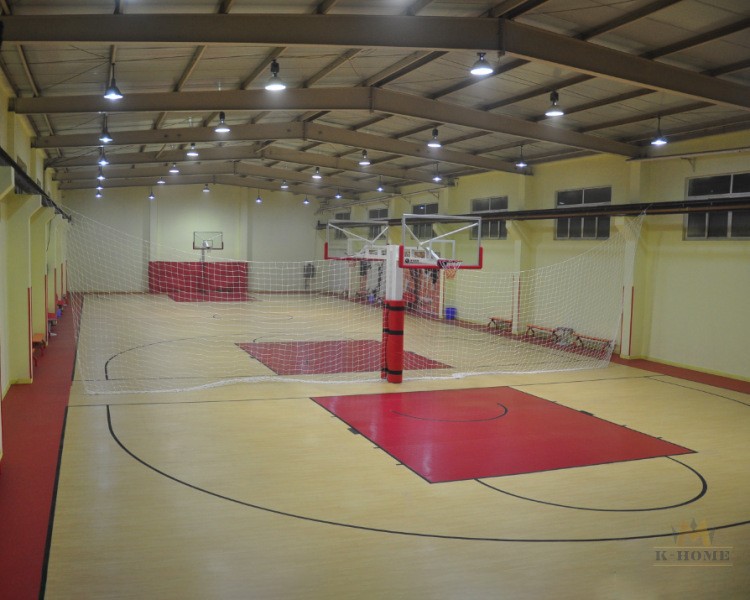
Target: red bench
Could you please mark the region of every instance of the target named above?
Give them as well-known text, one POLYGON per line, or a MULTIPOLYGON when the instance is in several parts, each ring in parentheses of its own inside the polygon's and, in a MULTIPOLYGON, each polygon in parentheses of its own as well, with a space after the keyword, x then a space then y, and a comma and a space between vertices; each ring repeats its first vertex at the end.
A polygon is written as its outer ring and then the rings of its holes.
POLYGON ((601 350, 607 350, 614 344, 613 340, 606 339, 587 335, 578 333, 576 333, 574 337, 574 343, 583 348, 590 347, 594 347, 601 350))
POLYGON ((491 316, 488 323, 487 327, 493 327, 498 330, 503 331, 510 330, 512 327, 512 320, 507 318, 491 316))

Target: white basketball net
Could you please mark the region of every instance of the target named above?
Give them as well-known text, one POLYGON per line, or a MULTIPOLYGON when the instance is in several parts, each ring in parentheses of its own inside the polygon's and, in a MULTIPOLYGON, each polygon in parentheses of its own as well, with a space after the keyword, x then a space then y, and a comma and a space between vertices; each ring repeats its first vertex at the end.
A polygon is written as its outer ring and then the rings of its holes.
MULTIPOLYGON (((75 377, 89 393, 143 392, 192 389, 236 382, 276 379, 323 382, 380 380, 379 347, 383 326, 381 306, 386 282, 382 261, 340 261, 258 262, 226 261, 213 253, 201 262, 200 251, 186 252, 151 244, 69 210, 73 218, 66 235, 68 299, 78 327, 78 347, 75 377)), ((632 269, 633 252, 625 253, 626 241, 636 239, 641 222, 636 218, 609 239, 562 263, 522 272, 496 272, 486 263, 483 270, 464 270, 460 279, 441 278, 437 269, 402 269, 405 296, 408 306, 404 331, 405 379, 451 377, 473 374, 567 370, 606 366, 618 336, 624 276, 632 269), (529 324, 540 328, 530 333, 529 324)), ((455 263, 443 266, 446 274, 458 267, 455 263)))

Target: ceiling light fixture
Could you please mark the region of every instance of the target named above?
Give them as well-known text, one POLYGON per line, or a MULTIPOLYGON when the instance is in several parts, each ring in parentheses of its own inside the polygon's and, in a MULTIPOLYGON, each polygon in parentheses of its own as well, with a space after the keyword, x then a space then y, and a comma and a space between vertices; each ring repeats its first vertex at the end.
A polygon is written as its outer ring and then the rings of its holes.
POLYGON ((172 167, 170 167, 169 172, 169 173, 173 174, 177 174, 180 172, 175 162, 174 161, 172 167))
POLYGON ((95 189, 98 191, 100 191, 104 189, 104 187, 100 184, 102 183, 98 183, 95 189))
POLYGON ((98 169, 97 179, 98 181, 102 181, 106 179, 106 178, 103 173, 103 172, 101 165, 98 169))
POLYGON ((286 179, 283 179, 280 187, 283 190, 285 190, 289 188, 289 185, 286 179))
POLYGON ((262 202, 262 197, 261 197, 259 189, 257 191, 257 196, 255 201, 257 204, 261 204, 262 202))
POLYGON ((96 192, 95 196, 98 200, 99 199, 103 197, 103 193, 102 195, 101 191, 97 190, 97 194, 96 192))
POLYGON ((563 116, 564 112, 559 105, 559 95, 557 91, 552 91, 550 94, 550 100, 551 104, 545 113, 545 116, 550 117, 556 117, 563 116))
POLYGON ((111 100, 118 100, 124 97, 116 85, 115 74, 115 62, 111 63, 112 71, 112 76, 109 85, 104 94, 104 98, 111 100))
POLYGON ((361 159, 360 159, 358 164, 361 166, 369 166, 371 163, 368 157, 367 150, 362 150, 362 154, 361 159))
POLYGON ((101 167, 106 166, 110 163, 106 157, 103 147, 100 147, 99 154, 98 163, 101 167))
POLYGON ((341 195, 340 190, 338 190, 334 197, 337 199, 341 199, 342 197, 342 193, 341 195))
POLYGON ((148 196, 149 201, 153 201, 155 198, 155 196, 153 192, 153 188, 152 187, 148 196))
POLYGON ((439 166, 436 162, 435 169, 435 174, 432 179, 434 182, 438 183, 442 181, 442 177, 440 175, 439 170, 439 166))
POLYGON ((517 161, 515 165, 517 169, 522 169, 528 166, 528 164, 524 161, 523 154, 523 145, 521 145, 520 148, 520 157, 518 161, 517 161))
POLYGON ((108 131, 107 122, 107 116, 105 113, 103 116, 103 122, 102 131, 99 140, 102 144, 107 144, 112 142, 113 140, 108 131))
POLYGON ((318 180, 322 179, 322 175, 321 175, 319 167, 316 167, 314 174, 312 176, 313 179, 318 180))
POLYGON ((490 74, 493 72, 493 68, 490 65, 485 58, 485 52, 478 52, 478 59, 471 68, 470 73, 477 76, 485 76, 490 74))
POLYGON ((210 189, 208 184, 206 183, 202 191, 204 193, 210 193, 211 190, 210 189))
POLYGON ((225 119, 226 121, 226 116, 223 110, 219 114, 219 122, 215 129, 215 133, 226 133, 230 132, 230 128, 226 124, 225 119))
POLYGON ((265 89, 269 91, 280 91, 285 89, 286 85, 283 81, 279 76, 279 71, 280 69, 279 64, 274 58, 270 64, 271 75, 266 84, 265 89))
POLYGON ((437 128, 433 128, 432 133, 432 138, 429 142, 428 140, 427 146, 431 148, 440 148, 442 145, 440 141, 439 142, 438 133, 439 133, 437 128))
POLYGON ((157 181, 156 182, 157 184, 162 185, 166 183, 163 177, 159 177, 157 181))
POLYGON ((303 204, 306 205, 310 204, 310 201, 306 195, 303 200, 303 204))
POLYGON ((199 154, 197 150, 196 149, 195 143, 193 142, 190 147, 188 151, 186 152, 186 156, 193 158, 195 158, 199 156, 199 154))
POLYGON ((382 178, 379 177, 378 183, 378 187, 376 188, 378 192, 383 192, 384 190, 384 188, 382 184, 382 178))
POLYGON ((666 137, 662 134, 661 130, 660 121, 661 117, 659 115, 657 118, 657 132, 656 137, 653 138, 650 143, 654 146, 662 146, 668 143, 666 137))

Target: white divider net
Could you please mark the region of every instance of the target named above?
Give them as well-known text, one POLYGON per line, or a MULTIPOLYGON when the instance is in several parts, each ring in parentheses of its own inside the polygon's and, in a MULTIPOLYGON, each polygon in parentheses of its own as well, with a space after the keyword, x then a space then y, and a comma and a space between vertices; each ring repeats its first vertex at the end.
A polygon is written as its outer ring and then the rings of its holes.
MULTIPOLYGON (((330 382, 381 380, 382 302, 386 287, 383 261, 320 260, 292 262, 247 262, 219 259, 212 251, 183 252, 153 245, 71 211, 72 219, 67 242, 68 301, 74 315, 78 333, 76 379, 82 380, 87 393, 177 391, 239 382, 275 379, 330 382)), ((455 279, 447 280, 439 270, 401 270, 406 310, 404 379, 450 377, 483 373, 533 372, 589 368, 607 365, 619 331, 624 280, 632 265, 632 253, 625 253, 626 242, 636 240, 641 220, 633 220, 632 226, 577 257, 557 265, 518 273, 499 273, 488 270, 459 271, 455 279)))

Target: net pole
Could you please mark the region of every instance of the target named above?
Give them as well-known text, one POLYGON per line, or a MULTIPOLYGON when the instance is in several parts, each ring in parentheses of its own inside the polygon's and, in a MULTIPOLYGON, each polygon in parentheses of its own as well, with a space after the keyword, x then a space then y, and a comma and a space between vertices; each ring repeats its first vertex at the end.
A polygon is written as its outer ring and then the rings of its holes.
POLYGON ((387 325, 384 329, 385 361, 385 368, 386 380, 390 383, 401 383, 403 378, 403 345, 405 304, 403 298, 403 275, 402 270, 399 266, 399 245, 388 245, 386 251, 386 283, 384 308, 385 313, 384 318, 387 325))

